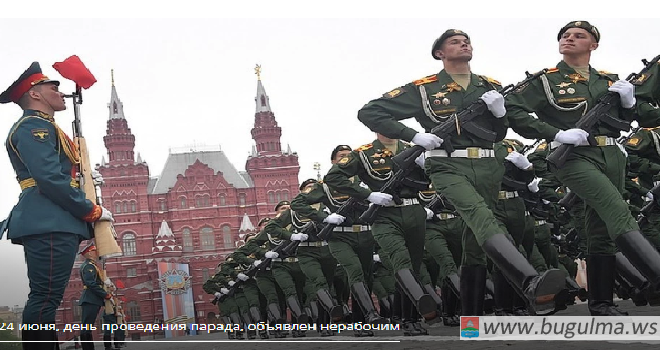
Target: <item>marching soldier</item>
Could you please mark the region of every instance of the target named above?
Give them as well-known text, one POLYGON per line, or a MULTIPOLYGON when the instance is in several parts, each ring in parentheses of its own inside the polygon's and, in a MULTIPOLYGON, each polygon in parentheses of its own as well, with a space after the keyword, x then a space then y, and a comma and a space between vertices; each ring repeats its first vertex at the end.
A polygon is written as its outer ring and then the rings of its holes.
POLYGON ((654 288, 660 288, 660 253, 645 239, 621 194, 624 184, 626 159, 616 140, 621 131, 603 123, 598 124, 591 135, 599 142, 596 146, 589 145, 587 131, 575 127, 575 123, 596 104, 597 99, 610 91, 619 94, 621 106, 609 110, 609 116, 627 121, 633 121, 636 104, 633 85, 625 80, 619 80, 617 75, 603 71, 598 71, 590 66, 591 53, 599 46, 600 32, 587 21, 572 21, 560 29, 557 38, 559 42, 559 51, 563 56, 562 61, 539 78, 507 97, 507 115, 512 128, 522 136, 528 138, 543 138, 550 142, 550 148, 554 149, 562 144, 577 145, 563 167, 555 171, 557 178, 586 202, 586 222, 588 241, 587 271, 589 290, 589 308, 592 315, 626 315, 615 307, 613 301, 615 254, 617 247, 648 280, 654 288), (539 119, 530 116, 533 111, 539 119))
MULTIPOLYGON (((79 156, 75 146, 54 120, 54 112, 66 110, 64 95, 58 90, 59 82, 44 75, 38 62, 34 62, 0 97, 0 103, 17 103, 24 113, 12 127, 6 142, 7 153, 22 191, 19 201, 6 220, 0 222, 0 239, 8 229, 8 237, 15 244, 23 245, 31 288, 23 313, 22 324, 55 324, 56 310, 60 304, 73 267, 79 243, 91 237, 91 223, 100 220, 112 220, 112 215, 108 210, 87 200, 76 178, 79 156)), ((52 346, 56 347, 57 337, 56 330, 23 330, 22 341, 53 341, 52 346)), ((38 347, 43 349, 43 345, 25 343, 26 348, 38 347)))
MULTIPOLYGON (((105 284, 112 285, 109 279, 104 280, 101 270, 97 265, 98 255, 95 245, 91 241, 84 249, 80 251, 80 254, 85 257, 85 261, 80 265, 80 274, 84 287, 79 303, 82 308, 82 319, 81 323, 84 325, 96 325, 96 321, 100 308, 105 306, 107 300, 112 299, 112 294, 105 289, 105 284)), ((83 350, 94 350, 93 335, 90 329, 83 329, 80 334, 83 350)), ((104 332, 104 342, 110 337, 109 332, 106 336, 104 332)))
POLYGON ((391 262, 397 284, 405 296, 402 296, 402 303, 404 335, 420 335, 428 333, 417 321, 418 313, 428 320, 433 320, 436 316, 437 304, 422 286, 419 280, 424 247, 426 211, 417 198, 417 192, 428 185, 421 168, 414 169, 410 176, 423 187, 416 188, 404 184, 400 192, 401 204, 394 204, 392 195, 378 191, 393 174, 393 163, 391 158, 410 146, 396 139, 392 139, 376 133, 377 139, 354 150, 335 164, 324 178, 324 182, 331 188, 341 193, 382 206, 371 228, 372 235, 381 248, 379 255, 386 254, 391 262), (350 179, 356 175, 367 187, 358 186, 350 179))
POLYGON ((633 84, 636 86, 635 93, 637 100, 636 112, 639 116, 639 124, 643 127, 654 128, 660 126, 660 110, 658 107, 660 103, 660 61, 646 74, 634 81, 633 84))
MULTIPOLYGON (((225 261, 224 263, 219 264, 215 274, 203 284, 203 290, 207 293, 213 295, 218 299, 225 295, 229 294, 229 287, 231 287, 229 282, 233 280, 230 274, 230 269, 225 267, 225 261)), ((222 316, 222 320, 225 325, 233 325, 231 326, 243 325, 243 321, 240 316, 240 310, 237 302, 233 296, 228 296, 222 301, 218 302, 219 311, 222 316)), ((230 330, 226 332, 229 339, 236 339, 240 340, 244 339, 242 330, 230 330)), ((227 260, 231 259, 228 255, 227 260)))
POLYGON ((525 297, 537 314, 550 314, 555 312, 556 296, 563 291, 563 272, 551 269, 540 276, 504 234, 491 210, 495 204, 504 169, 496 161, 492 142, 472 135, 459 126, 461 131, 451 135, 451 140, 443 140, 429 131, 437 125, 448 121, 449 117, 480 98, 489 109, 473 121, 482 128, 496 134, 496 141, 503 140, 507 130, 503 96, 496 91, 501 85, 493 79, 471 73, 469 62, 472 58, 472 46, 468 35, 460 30, 450 29, 441 35, 432 45, 432 57, 443 62, 444 70, 395 89, 368 103, 358 112, 358 119, 372 130, 391 138, 400 138, 426 148, 426 171, 436 191, 442 194, 453 204, 466 225, 466 229, 463 233, 463 259, 461 269, 461 294, 471 291, 469 295, 461 295, 462 315, 482 315, 486 278, 486 255, 490 258, 525 297), (415 117, 427 132, 420 133, 399 121, 415 117), (455 150, 451 154, 440 148, 443 142, 451 142, 455 150))

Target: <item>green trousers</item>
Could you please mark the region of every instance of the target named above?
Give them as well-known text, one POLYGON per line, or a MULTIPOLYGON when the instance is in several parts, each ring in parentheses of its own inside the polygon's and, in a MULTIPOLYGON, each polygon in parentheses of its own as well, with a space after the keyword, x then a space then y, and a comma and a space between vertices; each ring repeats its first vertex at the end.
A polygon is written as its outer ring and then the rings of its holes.
MULTIPOLYGON (((359 282, 365 282, 366 286, 371 286, 372 282, 372 276, 373 256, 375 245, 375 241, 370 230, 362 231, 357 228, 362 226, 355 226, 357 232, 333 232, 331 237, 328 242, 330 251, 347 276, 348 286, 352 285, 359 282)), ((351 229, 351 227, 342 227, 341 230, 346 230, 351 229)))
MULTIPOLYGON (((306 279, 305 284, 308 289, 307 298, 305 302, 306 305, 317 300, 317 291, 323 289, 330 291, 332 286, 337 262, 331 254, 328 245, 319 247, 299 246, 297 252, 297 256, 299 259, 299 266, 306 279)), ((318 242, 309 242, 313 244, 318 242)))
POLYGON ((285 300, 292 296, 296 297, 302 305, 304 305, 305 297, 305 282, 306 278, 298 262, 280 262, 276 261, 272 263, 272 273, 276 282, 283 292, 285 300))
POLYGON ((438 266, 438 275, 439 283, 444 284, 445 277, 457 272, 461 262, 462 248, 462 233, 465 229, 465 223, 461 218, 452 214, 445 213, 441 213, 436 220, 428 220, 426 223, 426 233, 425 248, 435 260, 438 266))
POLYGON ((624 188, 626 162, 626 158, 617 146, 589 147, 575 147, 572 155, 561 169, 556 170, 556 174, 559 180, 572 191, 576 193, 586 203, 585 217, 587 240, 587 253, 610 255, 616 252, 614 241, 619 235, 636 230, 640 230, 621 194, 624 188))
POLYGON ((378 215, 372 227, 372 234, 380 247, 380 251, 379 255, 386 255, 392 266, 393 273, 403 269, 410 269, 419 275, 424 250, 426 213, 422 205, 416 204, 407 206, 395 207, 383 207, 379 210, 378 215))

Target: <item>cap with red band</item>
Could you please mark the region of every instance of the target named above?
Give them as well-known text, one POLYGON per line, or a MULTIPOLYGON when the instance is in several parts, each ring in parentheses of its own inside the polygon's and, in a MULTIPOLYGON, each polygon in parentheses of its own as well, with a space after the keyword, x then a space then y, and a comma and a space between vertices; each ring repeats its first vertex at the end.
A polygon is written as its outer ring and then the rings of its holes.
POLYGON ((34 86, 37 85, 47 83, 52 83, 59 86, 60 82, 56 80, 50 80, 47 76, 43 74, 38 62, 33 62, 29 68, 8 88, 0 96, 0 104, 8 103, 12 102, 17 103, 22 96, 34 86))

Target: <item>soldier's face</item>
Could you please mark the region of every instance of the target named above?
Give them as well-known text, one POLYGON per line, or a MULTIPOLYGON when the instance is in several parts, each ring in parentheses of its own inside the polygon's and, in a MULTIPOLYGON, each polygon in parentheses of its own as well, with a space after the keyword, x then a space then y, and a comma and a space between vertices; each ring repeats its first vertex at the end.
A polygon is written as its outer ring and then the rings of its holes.
POLYGON ((50 83, 38 85, 35 88, 35 92, 39 93, 40 100, 44 103, 48 105, 55 111, 61 111, 66 109, 64 94, 59 91, 59 87, 57 85, 50 83))
POLYGON ((290 205, 282 205, 278 208, 277 212, 278 214, 283 212, 289 209, 290 209, 290 205))
POLYGON ((562 36, 559 41, 559 50, 560 54, 572 55, 577 54, 584 54, 594 50, 598 47, 598 44, 593 37, 587 30, 580 28, 571 28, 562 34, 562 36))
POLYGON ((458 60, 461 61, 470 61, 472 57, 472 48, 471 43, 469 39, 463 35, 456 35, 451 37, 450 37, 444 41, 437 55, 439 57, 443 60, 454 61, 458 60))
POLYGON ((335 157, 332 161, 332 164, 335 164, 344 157, 345 157, 352 152, 349 150, 341 150, 336 153, 335 157))

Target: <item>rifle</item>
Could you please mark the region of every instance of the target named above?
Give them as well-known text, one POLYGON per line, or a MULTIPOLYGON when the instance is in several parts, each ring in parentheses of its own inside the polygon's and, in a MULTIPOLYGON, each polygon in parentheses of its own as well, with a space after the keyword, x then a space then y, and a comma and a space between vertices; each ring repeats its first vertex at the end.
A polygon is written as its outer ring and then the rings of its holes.
POLYGON ((657 183, 649 192, 653 195, 653 199, 643 207, 638 215, 637 220, 638 225, 641 226, 647 223, 648 218, 653 210, 658 206, 658 200, 660 200, 660 183, 657 183))
MULTIPOLYGON (((443 147, 447 153, 453 152, 454 148, 451 143, 450 138, 451 133, 458 132, 460 136, 460 130, 463 129, 469 133, 484 140, 491 142, 496 142, 497 134, 480 126, 473 122, 473 120, 483 114, 487 109, 487 105, 481 99, 477 99, 465 108, 453 115, 446 121, 430 130, 430 132, 443 139, 443 147)), ((546 68, 534 74, 530 74, 526 71, 527 78, 516 85, 509 84, 498 91, 503 97, 514 91, 528 84, 543 74, 547 72, 546 68)))
MULTIPOLYGON (((359 204, 357 198, 351 197, 345 201, 334 213, 347 217, 350 215, 353 210, 353 208, 359 204)), ((316 236, 321 240, 327 240, 333 232, 334 228, 338 226, 334 224, 326 224, 320 231, 316 236)))
MULTIPOLYGON (((53 67, 64 77, 73 81, 76 83, 76 91, 69 95, 64 96, 73 100, 74 108, 73 135, 73 141, 78 148, 80 162, 79 166, 80 174, 80 187, 86 195, 86 198, 95 204, 101 205, 101 196, 96 193, 101 191, 94 184, 92 173, 91 163, 87 146, 82 131, 80 117, 80 106, 83 102, 82 97, 82 87, 89 88, 96 80, 93 76, 77 56, 71 56, 64 61, 54 64, 53 67)), ((105 258, 117 257, 122 255, 122 251, 117 242, 117 236, 111 221, 98 221, 94 223, 94 237, 98 252, 100 257, 105 258)))
MULTIPOLYGON (((290 241, 287 245, 283 243, 277 246, 273 251, 281 255, 291 255, 302 241, 290 241)), ((252 265, 248 270, 244 272, 245 275, 251 278, 259 271, 263 269, 271 263, 272 258, 266 258, 257 266, 252 265)), ((215 305, 219 302, 223 301, 228 297, 233 296, 238 288, 244 281, 239 279, 235 284, 231 286, 228 293, 223 295, 219 298, 216 297, 210 302, 215 305)), ((309 234, 308 232, 316 227, 313 221, 309 221, 299 229, 299 233, 309 234)))
MULTIPOLYGON (((630 129, 630 122, 621 120, 610 115, 609 111, 620 104, 620 97, 617 92, 609 91, 600 97, 592 109, 591 109, 577 121, 575 127, 583 130, 589 133, 588 139, 590 146, 597 146, 597 142, 595 138, 591 133, 598 123, 602 122, 612 127, 622 131, 630 129)), ((546 158, 549 164, 556 169, 561 169, 576 146, 571 144, 561 144, 546 158)), ((645 66, 639 73, 631 73, 625 80, 631 82, 644 74, 654 66, 660 59, 660 54, 650 61, 642 60, 645 66)))
POLYGON ((544 139, 536 139, 532 144, 526 145, 523 147, 519 153, 525 155, 527 152, 536 147, 536 146, 544 141, 544 139))
POLYGON ((624 144, 633 137, 638 131, 642 129, 642 127, 640 126, 634 127, 636 128, 631 129, 628 135, 623 135, 618 138, 617 138, 616 142, 622 145, 626 145, 624 144))
MULTIPOLYGON (((397 169, 391 178, 381 187, 380 192, 389 194, 393 196, 393 201, 398 205, 403 203, 398 193, 402 185, 408 185, 421 190, 428 188, 428 183, 421 183, 406 178, 416 166, 415 159, 425 151, 424 147, 417 145, 404 150, 398 154, 391 158, 397 169)), ((360 216, 360 219, 370 225, 375 221, 376 215, 382 205, 371 204, 367 210, 360 216)))

